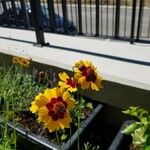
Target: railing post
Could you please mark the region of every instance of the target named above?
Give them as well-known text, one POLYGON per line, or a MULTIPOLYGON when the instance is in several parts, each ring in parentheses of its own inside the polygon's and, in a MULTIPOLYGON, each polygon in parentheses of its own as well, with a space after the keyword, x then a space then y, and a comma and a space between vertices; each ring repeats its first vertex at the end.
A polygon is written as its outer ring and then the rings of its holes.
POLYGON ((37 41, 37 45, 41 46, 45 45, 44 33, 43 28, 41 16, 40 1, 41 0, 30 0, 31 7, 31 11, 33 18, 35 30, 36 37, 37 41))
POLYGON ((56 22, 55 21, 55 17, 54 4, 53 0, 47 0, 48 6, 49 15, 50 21, 50 27, 52 32, 56 31, 55 30, 56 22))
POLYGON ((79 29, 79 34, 82 34, 82 12, 81 14, 82 10, 81 5, 81 0, 78 0, 78 15, 79 29))
MULTIPOLYGON (((5 15, 7 11, 6 3, 5 0, 3 0, 1 1, 4 12, 5 15)), ((9 21, 7 16, 5 16, 5 17, 7 24, 7 26, 9 21)), ((3 21, 2 20, 4 19, 4 15, 3 18, 1 17, 0 16, 1 20, 1 24, 3 24, 3 21)))
POLYGON ((134 40, 134 34, 135 28, 135 24, 136 10, 136 0, 133 0, 132 13, 131 27, 131 31, 130 40, 130 44, 133 44, 134 40))
POLYGON ((21 10, 23 14, 25 26, 27 28, 29 28, 30 25, 29 20, 28 12, 25 5, 25 0, 20 0, 21 6, 21 10))
POLYGON ((96 0, 96 36, 99 36, 99 0, 96 0))
POLYGON ((139 40, 139 38, 141 31, 142 20, 143 14, 144 0, 140 0, 140 4, 139 8, 140 6, 139 10, 138 23, 137 31, 137 35, 136 40, 139 40))
MULTIPOLYGON (((14 0, 11 0, 12 10, 12 14, 10 15, 14 15, 15 20, 13 21, 15 21, 14 24, 17 25, 18 25, 18 21, 16 9, 15 2, 14 0)), ((12 19, 10 20, 12 21, 12 19)), ((14 22, 10 22, 12 23, 14 22)))
POLYGON ((2 5, 5 13, 7 11, 6 2, 5 0, 0 1, 2 2, 2 5))
POLYGON ((67 7, 66 0, 62 0, 62 8, 63 16, 63 20, 64 32, 67 33, 68 32, 67 27, 67 7))
POLYGON ((120 22, 120 0, 116 0, 116 8, 115 21, 115 38, 118 38, 119 36, 120 22))

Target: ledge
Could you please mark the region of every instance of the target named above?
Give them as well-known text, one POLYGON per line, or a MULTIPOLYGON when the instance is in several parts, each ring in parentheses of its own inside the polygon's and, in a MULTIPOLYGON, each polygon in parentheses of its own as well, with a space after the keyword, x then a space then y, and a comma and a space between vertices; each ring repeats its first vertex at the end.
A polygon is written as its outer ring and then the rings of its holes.
MULTIPOLYGON (((133 87, 146 90, 150 90, 150 63, 149 59, 150 55, 150 45, 146 44, 138 44, 130 45, 129 42, 123 42, 117 41, 96 39, 79 37, 75 36, 67 36, 47 33, 45 35, 45 40, 50 43, 51 47, 39 47, 35 46, 31 43, 17 41, 0 38, 0 52, 8 54, 13 55, 21 56, 27 58, 31 57, 34 61, 55 66, 69 70, 72 70, 72 67, 75 62, 82 59, 84 60, 88 60, 92 61, 94 65, 98 68, 98 70, 102 75, 105 80, 133 87)), ((1 37, 9 38, 12 39, 25 40, 29 42, 35 42, 35 36, 33 31, 29 31, 19 30, 14 29, 0 28, 0 33, 1 37)))

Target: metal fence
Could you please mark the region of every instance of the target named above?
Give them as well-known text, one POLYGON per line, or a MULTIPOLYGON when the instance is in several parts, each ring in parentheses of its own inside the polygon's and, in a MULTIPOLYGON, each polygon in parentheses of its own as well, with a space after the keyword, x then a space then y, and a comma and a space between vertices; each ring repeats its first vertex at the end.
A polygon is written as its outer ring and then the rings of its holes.
POLYGON ((12 27, 17 28, 21 28, 33 30, 35 29, 39 44, 44 42, 43 32, 48 32, 68 34, 74 34, 78 35, 99 37, 129 40, 133 43, 135 41, 141 41, 150 42, 150 6, 143 1, 145 0, 0 0, 0 26, 12 27))

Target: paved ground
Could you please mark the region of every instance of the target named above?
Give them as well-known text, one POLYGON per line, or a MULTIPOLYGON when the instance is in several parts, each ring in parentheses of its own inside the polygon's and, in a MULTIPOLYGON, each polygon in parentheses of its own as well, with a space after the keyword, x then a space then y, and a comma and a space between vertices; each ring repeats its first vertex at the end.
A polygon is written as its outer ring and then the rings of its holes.
MULTIPOLYGON (((99 13, 99 35, 102 36, 114 36, 115 28, 115 6, 108 6, 108 7, 104 5, 102 7, 100 4, 99 13)), ((91 35, 95 35, 96 29, 96 10, 95 5, 89 6, 91 5, 84 5, 83 3, 82 8, 82 27, 83 33, 91 35)), ((121 6, 120 11, 120 26, 119 33, 120 37, 130 37, 131 29, 132 12, 132 8, 131 6, 125 7, 126 6, 121 6)), ((140 36, 141 38, 150 39, 150 8, 148 8, 144 7, 144 11, 143 15, 141 32, 140 36)), ((74 26, 78 29, 79 29, 78 24, 79 24, 78 19, 78 9, 77 5, 71 4, 73 5, 68 4, 67 6, 68 14, 68 20, 73 22, 74 26)), ((55 12, 61 17, 63 16, 62 9, 62 5, 56 5, 55 3, 55 12)), ((136 12, 136 16, 135 21, 136 19, 135 28, 135 37, 137 33, 138 20, 138 17, 139 9, 137 9, 136 12)), ((46 13, 48 16, 48 11, 47 11, 43 13, 46 13)), ((47 5, 42 5, 45 7, 47 7, 47 5)), ((1 14, 1 10, 0 12, 1 14)))

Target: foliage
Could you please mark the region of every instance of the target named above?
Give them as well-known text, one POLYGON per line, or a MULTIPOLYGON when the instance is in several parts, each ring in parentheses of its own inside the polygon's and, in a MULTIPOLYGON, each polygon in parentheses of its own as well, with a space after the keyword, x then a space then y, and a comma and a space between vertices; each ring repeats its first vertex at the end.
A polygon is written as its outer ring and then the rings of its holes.
POLYGON ((122 132, 122 133, 127 134, 132 136, 132 143, 133 147, 138 149, 141 150, 149 150, 150 148, 150 115, 147 110, 144 109, 139 107, 139 106, 134 107, 133 105, 126 110, 122 112, 124 113, 135 117, 139 120, 137 121, 132 123, 125 128, 122 132))
POLYGON ((99 146, 92 146, 89 142, 85 142, 87 143, 84 143, 84 147, 83 150, 99 150, 99 146))
POLYGON ((9 103, 9 107, 13 108, 17 111, 24 109, 28 109, 31 99, 33 99, 33 98, 35 94, 43 89, 43 86, 40 85, 33 81, 32 76, 25 70, 24 70, 18 66, 13 66, 9 68, 7 67, 1 67, 0 70, 0 96, 4 103, 9 103))
POLYGON ((16 149, 16 134, 15 130, 11 131, 8 130, 7 122, 8 123, 11 118, 13 122, 14 120, 14 116, 15 112, 26 109, 28 109, 31 100, 35 94, 43 89, 43 84, 42 86, 38 84, 33 80, 31 75, 28 72, 28 71, 19 66, 15 65, 14 66, 8 67, 4 66, 0 67, 0 101, 1 105, 0 109, 1 121, 1 128, 2 130, 0 132, 0 140, 1 146, 0 144, 0 149, 10 150, 11 149, 16 149))

